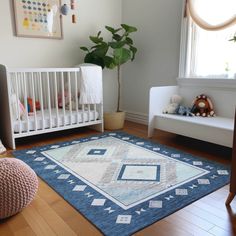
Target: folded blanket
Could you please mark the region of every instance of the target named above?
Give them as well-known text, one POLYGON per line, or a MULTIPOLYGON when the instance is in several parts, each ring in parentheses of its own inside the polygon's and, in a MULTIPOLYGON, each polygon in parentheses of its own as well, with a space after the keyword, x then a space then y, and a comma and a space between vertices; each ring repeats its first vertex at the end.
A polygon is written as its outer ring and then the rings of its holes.
POLYGON ((102 68, 99 66, 92 64, 81 64, 77 66, 75 66, 80 68, 81 73, 80 88, 80 96, 79 103, 82 104, 97 104, 102 103, 102 96, 103 98, 102 91, 102 68))

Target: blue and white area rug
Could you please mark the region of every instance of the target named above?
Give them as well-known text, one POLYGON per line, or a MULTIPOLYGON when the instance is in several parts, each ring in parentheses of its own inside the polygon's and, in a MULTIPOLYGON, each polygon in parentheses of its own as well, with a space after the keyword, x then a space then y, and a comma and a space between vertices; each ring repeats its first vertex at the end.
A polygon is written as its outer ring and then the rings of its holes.
POLYGON ((86 217, 104 234, 112 236, 129 235, 149 225, 178 210, 209 193, 223 186, 229 182, 229 167, 213 162, 161 145, 120 132, 93 136, 72 141, 25 150, 14 151, 13 155, 25 162, 34 169, 36 173, 67 201, 86 217))

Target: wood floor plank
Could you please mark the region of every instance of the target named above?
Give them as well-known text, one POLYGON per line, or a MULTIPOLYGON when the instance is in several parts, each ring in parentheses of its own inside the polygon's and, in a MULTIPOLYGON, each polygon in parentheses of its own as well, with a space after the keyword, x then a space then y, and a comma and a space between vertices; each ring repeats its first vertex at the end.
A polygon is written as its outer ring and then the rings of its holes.
POLYGON ((68 219, 64 221, 75 231, 77 235, 82 236, 86 236, 90 235, 95 236, 102 236, 103 234, 93 225, 81 215, 79 214, 78 213, 75 217, 71 217, 68 219))
POLYGON ((45 220, 41 216, 34 207, 33 204, 30 204, 27 208, 22 211, 22 214, 25 219, 26 220, 33 231, 37 236, 46 236, 44 235, 50 236, 54 236, 56 235, 45 220))
POLYGON ((206 231, 208 231, 215 226, 211 223, 205 220, 200 217, 195 215, 190 212, 189 212, 183 208, 183 209, 175 213, 177 216, 185 220, 190 223, 195 225, 200 228, 206 231))
POLYGON ((56 212, 52 209, 50 205, 49 205, 42 199, 39 196, 35 198, 37 199, 32 204, 38 212, 43 218, 50 226, 55 233, 59 236, 69 235, 72 236, 76 236, 76 234, 56 212))
MULTIPOLYGON (((143 230, 143 233, 141 230, 140 234, 141 232, 140 236, 143 235, 143 236, 148 235, 148 236, 165 235, 185 236, 193 236, 193 234, 188 232, 186 232, 186 230, 180 228, 175 224, 171 224, 173 223, 167 222, 165 219, 163 220, 153 224, 152 227, 152 231, 148 230, 148 228, 143 230)), ((138 233, 137 235, 139 235, 138 233)))
POLYGON ((212 223, 212 224, 217 226, 228 232, 232 232, 230 231, 232 230, 230 222, 226 221, 223 219, 204 210, 200 208, 193 205, 188 205, 190 206, 185 207, 185 210, 190 212, 194 215, 199 217, 207 221, 208 222, 212 223))
POLYGON ((199 200, 193 203, 193 205, 198 207, 207 212, 224 220, 229 218, 229 214, 226 207, 225 206, 224 202, 221 201, 221 202, 210 199, 211 200, 207 199, 204 200, 202 199, 199 200))
POLYGON ((199 227, 179 217, 174 213, 169 216, 165 218, 165 221, 169 222, 170 224, 174 224, 178 227, 184 230, 190 234, 193 234, 195 236, 200 236, 198 235, 205 236, 211 236, 213 235, 207 232, 208 231, 203 230, 199 227))
POLYGON ((79 214, 77 210, 70 205, 65 201, 62 199, 56 201, 52 204, 50 206, 55 212, 59 216, 62 218, 75 233, 81 235, 91 235, 89 234, 96 235, 101 235, 101 234, 96 227, 92 225, 89 221, 80 214, 79 214), (85 227, 88 226, 90 227, 85 227))
POLYGON ((230 232, 226 231, 219 227, 216 226, 214 227, 210 230, 209 229, 209 233, 210 233, 216 236, 228 236, 235 235, 234 233, 236 232, 230 232))
POLYGON ((4 222, 0 222, 0 235, 3 236, 14 236, 14 230, 13 232, 5 220, 4 222))
POLYGON ((43 181, 39 178, 40 182, 39 180, 39 189, 37 194, 42 198, 50 205, 56 202, 62 200, 60 199, 64 199, 61 196, 54 191, 53 190, 50 186, 49 186, 43 181), (46 193, 48 194, 45 194, 46 193))
POLYGON ((77 214, 78 212, 72 207, 67 205, 69 204, 62 199, 61 200, 54 202, 51 206, 58 215, 60 215, 60 218, 61 216, 63 220, 66 220, 72 217, 75 217, 77 214), (66 211, 64 210, 67 209, 66 211))
POLYGON ((16 231, 14 231, 14 235, 17 236, 37 236, 33 231, 30 226, 28 226, 23 228, 22 228, 16 231))
POLYGON ((23 213, 18 213, 20 214, 17 214, 13 216, 8 219, 7 223, 13 232, 21 230, 22 228, 26 228, 30 226, 28 225, 27 221, 24 218, 22 214, 23 213))

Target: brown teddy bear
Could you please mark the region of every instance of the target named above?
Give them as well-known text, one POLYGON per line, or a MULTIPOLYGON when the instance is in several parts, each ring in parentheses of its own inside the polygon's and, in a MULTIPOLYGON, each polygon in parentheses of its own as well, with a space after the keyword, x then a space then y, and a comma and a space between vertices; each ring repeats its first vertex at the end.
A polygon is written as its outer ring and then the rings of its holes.
POLYGON ((194 99, 194 100, 192 104, 191 112, 195 114, 195 116, 210 117, 214 117, 215 115, 214 108, 213 110, 213 105, 209 97, 203 94, 199 95, 194 99))

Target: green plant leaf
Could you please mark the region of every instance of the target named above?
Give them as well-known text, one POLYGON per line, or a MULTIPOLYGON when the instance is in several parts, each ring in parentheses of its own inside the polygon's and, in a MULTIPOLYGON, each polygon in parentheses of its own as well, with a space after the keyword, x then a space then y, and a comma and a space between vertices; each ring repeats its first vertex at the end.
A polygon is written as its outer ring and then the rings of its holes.
POLYGON ((114 49, 118 48, 122 48, 125 44, 126 45, 127 42, 124 40, 125 41, 112 42, 108 43, 109 46, 114 49))
POLYGON ((94 49, 92 52, 92 53, 99 57, 104 57, 106 54, 109 48, 109 45, 105 43, 101 43, 103 44, 96 45, 95 51, 94 49))
POLYGON ((89 52, 89 49, 86 47, 80 47, 81 50, 89 52))
POLYGON ((113 34, 113 37, 112 38, 117 41, 118 41, 122 40, 122 36, 121 36, 118 34, 113 34))
POLYGON ((123 28, 114 29, 114 28, 109 26, 105 26, 105 28, 113 34, 115 34, 123 28))
POLYGON ((121 24, 122 28, 128 33, 136 32, 137 30, 137 28, 136 27, 130 26, 126 24, 121 24))
POLYGON ((90 48, 93 49, 100 47, 100 44, 96 45, 95 45, 90 48))
POLYGON ((120 65, 124 64, 125 63, 132 58, 131 53, 132 52, 128 49, 124 48, 116 48, 118 49, 114 49, 114 54, 113 52, 114 60, 115 64, 120 65))
POLYGON ((113 34, 115 31, 115 29, 114 28, 109 26, 105 26, 105 28, 113 34))
POLYGON ((102 58, 98 56, 93 53, 89 53, 85 56, 84 61, 86 63, 90 63, 95 64, 101 66, 104 70, 105 64, 103 58, 102 58))
POLYGON ((104 59, 105 66, 110 69, 114 69, 117 65, 115 63, 113 58, 109 56, 105 56, 104 59))
POLYGON ((92 42, 96 44, 102 43, 103 42, 103 38, 101 36, 100 38, 96 36, 91 36, 89 37, 92 42))
POLYGON ((130 46, 130 50, 132 53, 131 61, 133 61, 135 59, 135 55, 137 51, 137 48, 136 48, 132 46, 130 46))
POLYGON ((232 41, 236 42, 236 35, 234 35, 232 39, 228 40, 230 41, 232 41))
POLYGON ((108 41, 104 41, 103 37, 101 37, 101 31, 98 32, 96 36, 90 36, 89 38, 93 44, 91 47, 81 47, 81 50, 87 52, 83 62, 97 64, 103 68, 106 67, 112 69, 125 63, 129 60, 134 60, 136 52, 137 52, 137 48, 133 46, 133 41, 129 34, 138 30, 135 27, 124 24, 121 25, 122 28, 115 29, 115 28, 108 26, 104 26, 112 35, 112 40, 108 41))
POLYGON ((133 41, 130 37, 126 37, 126 40, 129 45, 133 45, 133 41))

